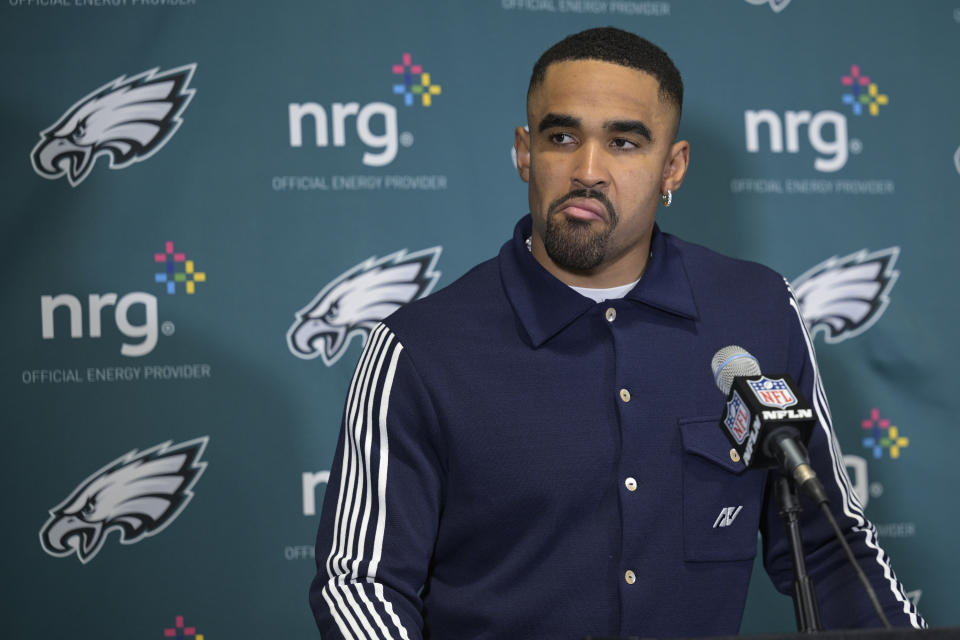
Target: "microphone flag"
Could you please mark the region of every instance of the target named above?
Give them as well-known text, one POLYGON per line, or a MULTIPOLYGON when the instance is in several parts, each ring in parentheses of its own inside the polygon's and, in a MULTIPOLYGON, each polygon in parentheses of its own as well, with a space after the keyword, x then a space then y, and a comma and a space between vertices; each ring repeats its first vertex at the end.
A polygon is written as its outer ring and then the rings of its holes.
POLYGON ((736 376, 731 385, 721 423, 725 427, 723 431, 747 468, 765 468, 778 467, 779 463, 768 446, 759 446, 770 440, 769 436, 774 430, 789 429, 803 443, 809 442, 814 424, 814 417, 812 407, 797 390, 796 384, 788 374, 736 376))

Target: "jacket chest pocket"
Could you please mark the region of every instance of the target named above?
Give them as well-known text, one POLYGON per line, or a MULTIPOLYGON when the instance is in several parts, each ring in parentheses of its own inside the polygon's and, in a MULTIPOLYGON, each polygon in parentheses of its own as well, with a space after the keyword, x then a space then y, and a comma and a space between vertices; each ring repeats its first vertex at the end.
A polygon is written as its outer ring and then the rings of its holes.
POLYGON ((683 451, 682 461, 683 539, 685 560, 698 562, 751 560, 756 554, 758 530, 767 470, 748 470, 735 455, 716 418, 679 419, 683 451))

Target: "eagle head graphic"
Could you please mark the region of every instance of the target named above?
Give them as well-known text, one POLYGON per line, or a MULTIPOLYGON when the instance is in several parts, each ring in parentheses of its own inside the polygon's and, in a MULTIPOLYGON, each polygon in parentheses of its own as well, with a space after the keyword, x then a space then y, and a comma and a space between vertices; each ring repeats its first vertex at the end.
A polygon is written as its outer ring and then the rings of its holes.
POLYGON ((80 484, 67 499, 49 511, 50 517, 39 532, 42 548, 50 555, 64 557, 75 553, 85 565, 100 551, 110 530, 119 530, 122 544, 132 544, 160 532, 176 518, 193 497, 192 488, 207 466, 200 459, 208 441, 208 435, 172 447, 169 441, 140 452, 133 450, 97 471, 80 484))
POLYGON ((294 355, 306 359, 321 357, 327 366, 332 366, 346 351, 352 336, 359 335, 364 340, 380 321, 405 304, 430 292, 440 276, 434 267, 442 248, 438 246, 409 254, 404 249, 382 258, 371 257, 350 269, 331 282, 305 307, 296 313, 296 320, 287 332, 288 346, 294 355))
POLYGON ((768 4, 775 13, 781 12, 792 0, 746 0, 749 4, 758 5, 768 4))
POLYGON ((197 65, 193 63, 161 73, 158 67, 129 78, 121 76, 91 93, 70 107, 57 123, 42 132, 40 140, 31 152, 31 161, 35 171, 44 178, 55 179, 65 176, 74 188, 88 176, 98 155, 108 155, 110 169, 118 169, 148 158, 160 149, 178 129, 182 121, 180 117, 196 91, 188 86, 197 65))
POLYGON ((821 331, 828 343, 837 343, 860 334, 872 326, 881 316, 889 304, 889 293, 899 276, 899 272, 893 268, 899 255, 899 247, 895 246, 872 252, 864 249, 841 258, 835 256, 817 265, 794 280, 792 284, 799 306, 800 312, 812 337, 821 331))

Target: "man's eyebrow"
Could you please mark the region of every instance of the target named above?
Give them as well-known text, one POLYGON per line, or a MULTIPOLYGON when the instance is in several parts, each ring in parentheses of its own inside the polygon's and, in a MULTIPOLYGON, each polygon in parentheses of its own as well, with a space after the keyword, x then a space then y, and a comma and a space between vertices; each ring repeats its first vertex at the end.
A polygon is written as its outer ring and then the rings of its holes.
POLYGON ((581 120, 573 116, 562 114, 547 113, 540 122, 538 128, 538 132, 542 132, 547 129, 558 127, 575 128, 580 126, 581 120))
POLYGON ((620 133, 634 133, 643 137, 652 142, 653 138, 649 129, 642 121, 636 120, 619 120, 615 121, 609 121, 604 123, 604 129, 620 133))

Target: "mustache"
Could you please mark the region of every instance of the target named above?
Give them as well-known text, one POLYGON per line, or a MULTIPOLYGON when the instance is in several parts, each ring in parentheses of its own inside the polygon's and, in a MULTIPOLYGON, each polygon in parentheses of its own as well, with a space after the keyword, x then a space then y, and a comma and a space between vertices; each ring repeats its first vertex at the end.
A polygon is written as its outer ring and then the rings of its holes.
POLYGON ((572 199, 595 199, 603 205, 607 213, 611 225, 617 224, 618 219, 618 215, 612 203, 602 191, 586 188, 582 189, 576 189, 571 191, 552 202, 548 209, 548 214, 552 214, 562 205, 572 199))

